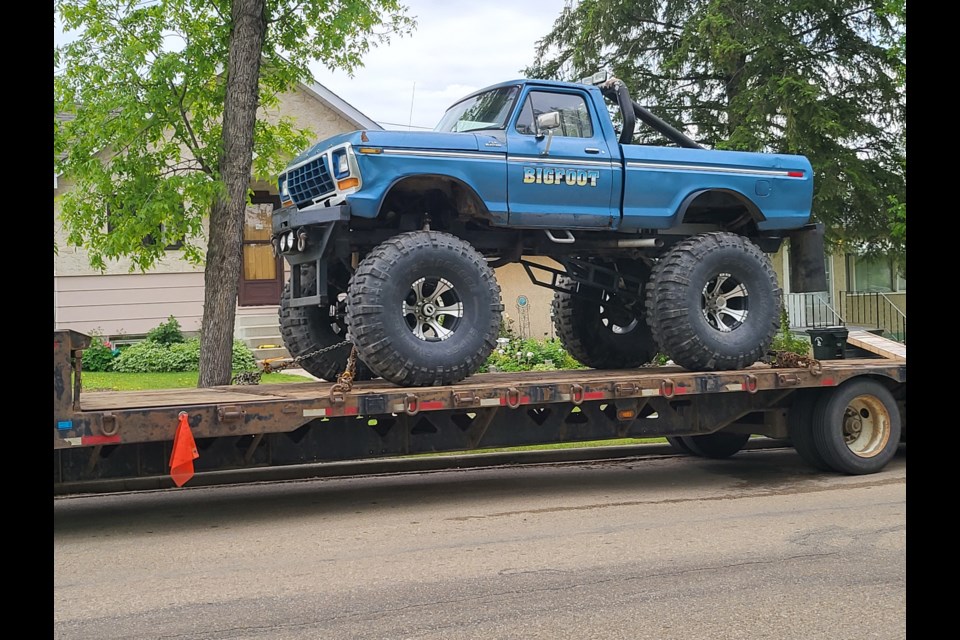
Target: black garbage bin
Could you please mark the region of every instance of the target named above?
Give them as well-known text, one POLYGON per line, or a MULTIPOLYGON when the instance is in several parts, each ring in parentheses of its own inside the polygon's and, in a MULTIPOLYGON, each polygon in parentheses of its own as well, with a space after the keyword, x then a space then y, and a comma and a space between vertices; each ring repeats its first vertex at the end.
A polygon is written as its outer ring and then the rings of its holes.
POLYGON ((818 360, 832 360, 845 358, 846 342, 848 335, 848 330, 844 327, 824 327, 822 328, 808 329, 807 332, 810 336, 813 354, 813 357, 818 360))

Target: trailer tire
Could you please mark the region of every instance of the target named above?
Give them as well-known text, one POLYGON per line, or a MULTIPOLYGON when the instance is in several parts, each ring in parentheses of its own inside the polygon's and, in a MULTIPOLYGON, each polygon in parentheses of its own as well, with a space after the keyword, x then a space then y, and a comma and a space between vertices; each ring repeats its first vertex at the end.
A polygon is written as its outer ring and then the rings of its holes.
POLYGON ((683 455, 697 455, 691 450, 682 437, 674 436, 667 436, 666 439, 668 443, 674 450, 676 452, 683 455))
MULTIPOLYGON (((308 307, 290 307, 292 293, 290 281, 286 283, 282 291, 278 312, 281 336, 290 355, 296 359, 344 341, 348 330, 342 316, 333 311, 339 295, 345 293, 349 274, 344 266, 332 263, 329 265, 328 292, 331 302, 331 307, 312 306, 308 307)), ((346 344, 339 348, 303 359, 298 364, 311 375, 334 383, 345 368, 351 345, 346 344)), ((315 295, 317 290, 316 268, 306 265, 301 271, 301 285, 304 295, 315 295)), ((362 361, 357 360, 354 380, 366 380, 374 377, 372 372, 362 361)))
POLYGON ((721 459, 730 457, 742 450, 750 438, 750 434, 716 432, 716 433, 693 436, 684 436, 680 438, 690 451, 695 455, 708 458, 721 459))
POLYGON ((816 448, 832 471, 853 475, 871 474, 881 471, 894 456, 900 443, 901 419, 896 401, 890 390, 879 381, 870 379, 852 379, 830 390, 825 390, 813 410, 812 432, 816 448))
POLYGON ((646 294, 647 319, 654 338, 662 351, 678 365, 692 371, 741 369, 751 365, 766 354, 780 325, 781 293, 776 274, 768 257, 753 242, 742 236, 727 232, 714 232, 698 235, 680 242, 667 252, 655 265, 646 294))
MULTIPOLYGON (((568 278, 561 276, 556 284, 569 292, 555 291, 552 303, 553 324, 561 343, 571 356, 583 365, 596 369, 618 369, 639 367, 650 362, 656 354, 657 348, 652 333, 644 315, 642 305, 638 303, 640 313, 633 313, 621 307, 604 306, 604 302, 611 301, 615 295, 595 287, 584 287, 578 291, 576 283, 568 278)), ((644 282, 649 278, 649 269, 641 263, 631 263, 633 269, 644 282)))
POLYGON ((453 384, 476 372, 495 347, 503 308, 495 275, 483 256, 468 243, 453 235, 437 231, 413 231, 394 236, 374 248, 359 265, 349 285, 346 320, 359 355, 376 374, 393 383, 405 386, 428 386, 453 384))
POLYGON ((814 440, 812 428, 814 407, 822 395, 822 391, 818 389, 804 389, 794 392, 794 399, 788 411, 787 420, 788 437, 793 447, 804 462, 817 469, 823 471, 832 470, 818 450, 814 440))

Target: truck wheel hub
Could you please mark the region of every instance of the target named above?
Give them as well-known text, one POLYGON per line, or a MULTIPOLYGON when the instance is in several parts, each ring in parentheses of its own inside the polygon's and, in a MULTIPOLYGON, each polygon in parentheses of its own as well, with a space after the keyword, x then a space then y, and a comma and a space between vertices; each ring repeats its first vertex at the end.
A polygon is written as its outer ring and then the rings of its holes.
POLYGON ((857 440, 860 436, 863 430, 863 421, 858 412, 848 409, 845 414, 844 427, 844 435, 845 441, 849 444, 857 440))
POLYGON ((452 283, 444 278, 419 278, 413 283, 402 305, 402 313, 410 330, 417 338, 429 342, 446 340, 453 335, 459 325, 463 315, 463 304, 452 283))
POLYGON ((702 313, 709 324, 715 329, 722 332, 730 332, 743 324, 747 316, 748 292, 745 285, 727 273, 720 273, 706 284, 702 291, 702 313))

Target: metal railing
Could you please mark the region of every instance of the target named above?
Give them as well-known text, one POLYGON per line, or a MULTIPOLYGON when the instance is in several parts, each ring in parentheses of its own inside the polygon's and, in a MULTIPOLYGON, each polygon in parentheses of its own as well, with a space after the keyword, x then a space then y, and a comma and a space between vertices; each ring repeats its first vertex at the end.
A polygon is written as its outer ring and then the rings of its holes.
POLYGON ((825 293, 792 293, 784 295, 784 301, 790 329, 801 329, 834 326, 841 326, 845 324, 841 315, 828 302, 825 293))
POLYGON ((787 312, 790 328, 794 330, 835 326, 855 326, 873 330, 879 330, 886 337, 906 344, 906 315, 888 295, 882 292, 858 292, 840 291, 836 309, 827 302, 825 293, 793 293, 784 295, 784 304, 787 312))
POLYGON ((884 292, 857 292, 841 291, 839 298, 839 312, 846 325, 852 325, 880 329, 884 336, 906 344, 906 315, 884 292))

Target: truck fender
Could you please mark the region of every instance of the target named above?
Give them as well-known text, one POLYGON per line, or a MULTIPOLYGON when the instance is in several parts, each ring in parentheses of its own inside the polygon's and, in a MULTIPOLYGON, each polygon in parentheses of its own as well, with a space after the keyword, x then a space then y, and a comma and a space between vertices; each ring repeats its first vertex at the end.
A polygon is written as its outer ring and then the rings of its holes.
POLYGON ((420 193, 424 193, 441 185, 448 187, 439 189, 445 193, 452 191, 447 185, 455 186, 462 195, 454 200, 454 208, 459 213, 468 213, 475 217, 493 221, 496 216, 490 212, 484 201, 473 186, 462 179, 448 174, 415 174, 402 176, 394 180, 384 192, 376 206, 376 215, 381 215, 386 201, 397 189, 402 189, 420 193))
MULTIPOLYGON (((741 192, 725 188, 706 188, 693 191, 683 198, 678 207, 675 217, 676 224, 691 222, 704 222, 702 221, 688 221, 686 218, 688 211, 692 204, 702 196, 713 193, 722 194, 729 196, 744 206, 750 215, 751 219, 756 223, 763 222, 766 218, 758 206, 747 196, 741 192)), ((716 221, 720 227, 728 230, 732 230, 726 224, 733 221, 722 221, 716 221)))

